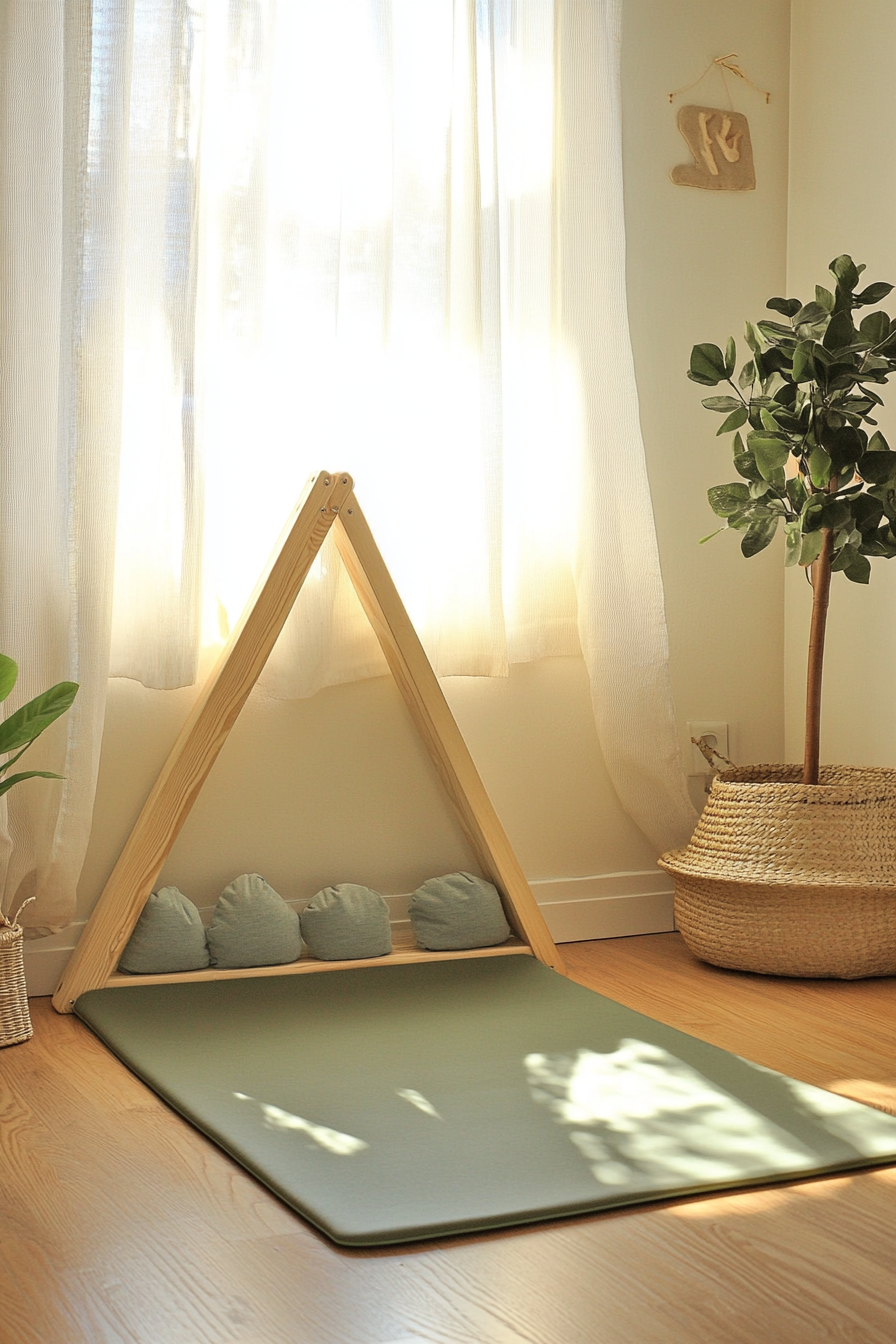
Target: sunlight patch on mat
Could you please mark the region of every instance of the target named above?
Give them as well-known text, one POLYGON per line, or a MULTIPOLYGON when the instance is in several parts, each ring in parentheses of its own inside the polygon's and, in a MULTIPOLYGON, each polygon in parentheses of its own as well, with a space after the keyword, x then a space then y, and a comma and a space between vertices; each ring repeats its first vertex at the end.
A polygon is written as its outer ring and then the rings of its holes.
POLYGON ((396 1095, 410 1104, 423 1113, 439 1120, 443 1119, 434 1106, 418 1090, 401 1088, 396 1090, 396 1095))
POLYGON ((896 1116, 896 1086, 867 1079, 858 1078, 836 1079, 826 1084, 827 1089, 831 1091, 863 1104, 872 1106, 892 1116, 896 1116))
POLYGON ((234 1091, 233 1096, 239 1100, 252 1102, 259 1107, 266 1127, 276 1129, 298 1131, 304 1132, 316 1143, 329 1152, 342 1156, 351 1156, 369 1147, 366 1142, 355 1137, 314 1123, 271 1104, 260 1102, 244 1093, 234 1091))
POLYGON ((810 1115, 821 1120, 828 1131, 846 1142, 859 1147, 865 1154, 887 1156, 892 1150, 892 1116, 877 1110, 857 1110, 853 1101, 836 1093, 823 1090, 785 1076, 785 1085, 797 1101, 801 1103, 810 1115))
POLYGON ((524 1059, 532 1099, 548 1107, 558 1124, 575 1126, 569 1137, 602 1185, 619 1186, 674 1177, 692 1183, 716 1182, 768 1169, 769 1163, 795 1169, 814 1166, 813 1154, 803 1143, 720 1088, 662 1047, 626 1037, 614 1052, 600 1053, 585 1049, 562 1055, 531 1054, 524 1059))

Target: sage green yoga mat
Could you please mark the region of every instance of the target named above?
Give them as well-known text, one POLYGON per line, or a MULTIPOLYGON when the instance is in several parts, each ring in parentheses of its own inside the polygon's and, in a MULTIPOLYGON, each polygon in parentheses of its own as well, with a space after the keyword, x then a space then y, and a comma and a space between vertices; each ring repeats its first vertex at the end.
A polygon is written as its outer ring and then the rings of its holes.
POLYGON ((292 975, 98 990, 81 995, 75 1011, 112 1050, 165 1100, 307 1219, 341 1245, 371 1246, 495 1228, 673 1197, 896 1161, 896 1118, 752 1064, 582 988, 527 956, 503 956, 292 975))

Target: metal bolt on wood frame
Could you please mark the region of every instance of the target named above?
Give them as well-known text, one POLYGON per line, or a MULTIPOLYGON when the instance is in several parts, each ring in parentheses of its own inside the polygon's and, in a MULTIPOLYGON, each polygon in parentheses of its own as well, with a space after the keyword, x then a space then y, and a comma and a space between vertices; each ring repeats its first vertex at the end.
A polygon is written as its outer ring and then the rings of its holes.
POLYGON ((542 915, 354 495, 352 478, 343 472, 320 472, 312 479, 292 515, 262 577, 169 754, 78 943, 52 1000, 58 1012, 70 1013, 79 994, 94 988, 279 974, 517 952, 532 955, 560 972, 565 968, 542 915), (342 558, 415 725, 431 757, 483 873, 497 886, 515 939, 501 947, 446 954, 413 949, 373 960, 322 962, 306 957, 288 965, 231 971, 218 969, 159 975, 124 975, 115 968, 164 864, 219 753, 270 654, 318 552, 331 528, 342 558))

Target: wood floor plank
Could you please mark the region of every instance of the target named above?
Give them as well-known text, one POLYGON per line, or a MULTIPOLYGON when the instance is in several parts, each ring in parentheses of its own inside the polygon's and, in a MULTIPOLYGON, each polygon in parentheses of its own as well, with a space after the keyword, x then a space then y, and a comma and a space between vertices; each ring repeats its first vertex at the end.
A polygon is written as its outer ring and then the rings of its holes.
POLYGON ((889 1107, 896 1102, 896 982, 891 978, 856 981, 804 981, 734 972, 706 965, 692 956, 676 933, 565 946, 569 975, 598 992, 725 1049, 818 1086, 827 1087, 853 1080, 869 1095, 856 1098, 889 1107))
MULTIPOLYGON (((896 1335, 895 1169, 888 1169, 636 1208, 505 1232, 364 1252, 334 1248, 157 1099, 75 1019, 54 1014, 46 1000, 33 1000, 34 1038, 0 1054, 0 1344, 507 1344, 891 1344, 896 1335)), ((573 978, 642 1012, 808 1082, 847 1090, 877 1089, 880 1101, 896 1095, 893 982, 804 982, 718 971, 695 962, 675 934, 564 946, 573 978)))

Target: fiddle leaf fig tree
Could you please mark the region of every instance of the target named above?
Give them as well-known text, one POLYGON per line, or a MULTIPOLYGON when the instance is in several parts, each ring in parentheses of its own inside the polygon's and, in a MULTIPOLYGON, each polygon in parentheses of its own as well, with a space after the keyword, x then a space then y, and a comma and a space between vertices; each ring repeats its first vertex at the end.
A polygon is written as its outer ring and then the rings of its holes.
POLYGON ((705 387, 727 386, 726 394, 709 396, 701 404, 724 418, 716 435, 732 434, 733 468, 739 479, 708 490, 709 505, 725 524, 702 541, 730 528, 741 534, 741 552, 749 558, 769 545, 781 525, 785 542, 785 565, 807 568, 813 591, 809 653, 803 782, 818 783, 821 689, 826 619, 832 573, 841 572, 853 583, 870 582, 870 556, 896 557, 896 454, 876 427, 874 415, 883 402, 877 390, 896 370, 896 321, 878 307, 894 287, 880 281, 860 288, 862 267, 843 254, 830 264, 834 288, 816 286, 814 301, 772 297, 766 307, 784 319, 745 324, 749 357, 739 370, 735 340, 730 337, 724 351, 712 344, 698 344, 692 351, 688 377, 705 387), (860 318, 861 309, 874 309, 860 318))

